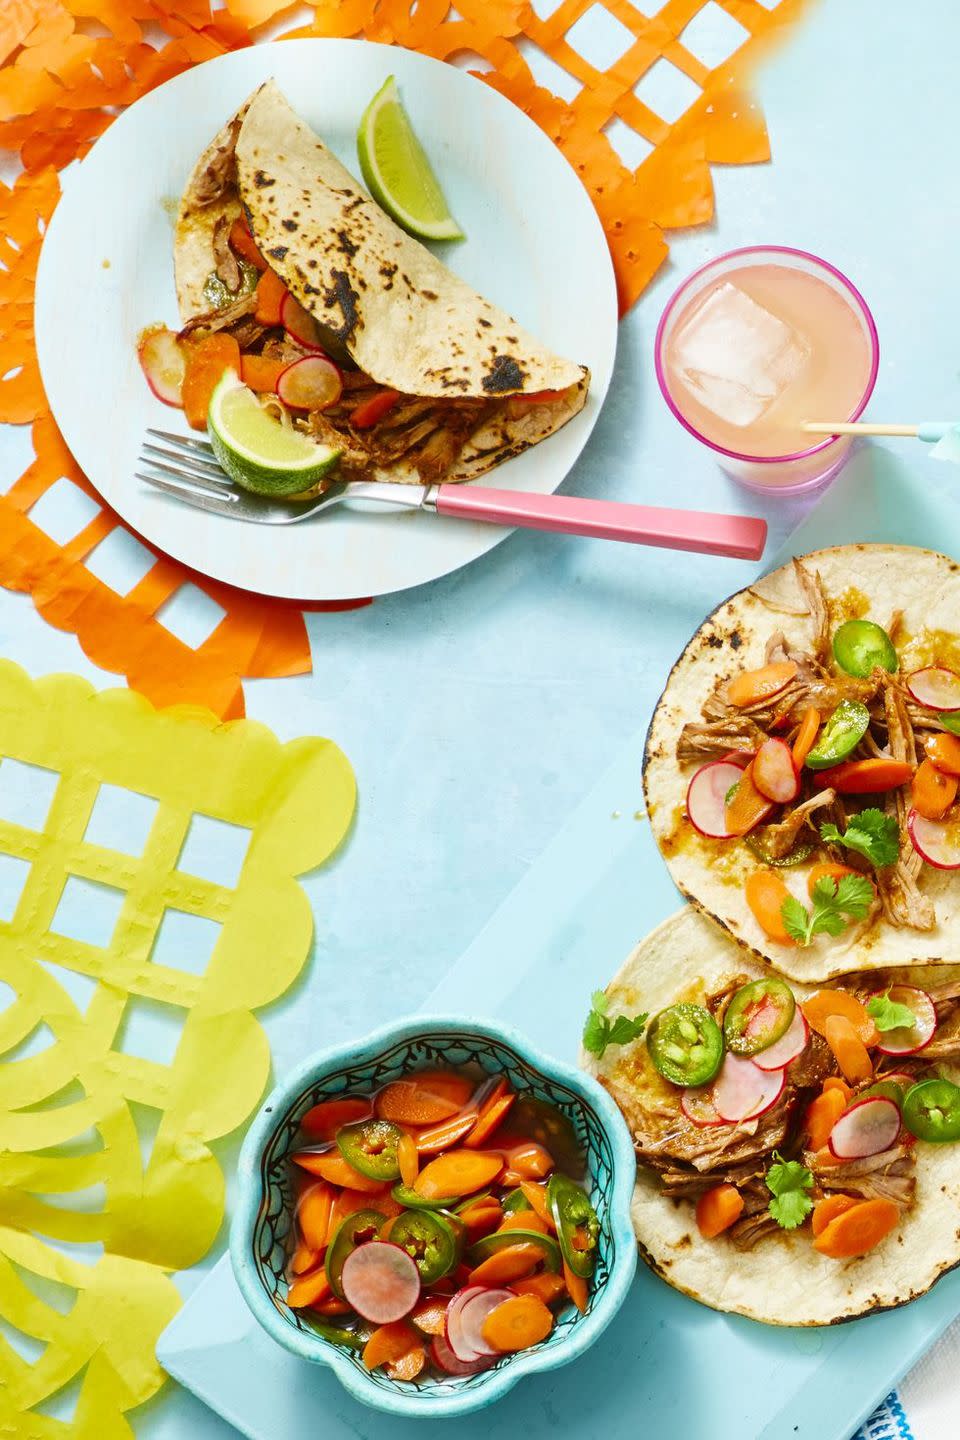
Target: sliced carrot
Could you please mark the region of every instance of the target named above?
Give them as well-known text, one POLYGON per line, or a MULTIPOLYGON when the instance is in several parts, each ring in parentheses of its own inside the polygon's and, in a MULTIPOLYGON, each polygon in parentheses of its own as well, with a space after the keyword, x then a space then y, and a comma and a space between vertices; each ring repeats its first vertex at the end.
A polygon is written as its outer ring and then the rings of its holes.
POLYGON ((277 326, 281 324, 281 308, 287 293, 287 287, 271 269, 265 269, 261 275, 257 285, 255 319, 261 324, 268 326, 277 326))
POLYGON ((575 1274, 564 1259, 563 1264, 563 1275, 566 1288, 572 1302, 581 1313, 586 1313, 588 1298, 588 1288, 586 1279, 575 1274))
POLYGON ((530 1181, 522 1181, 519 1188, 532 1209, 548 1226, 552 1232, 556 1227, 547 1201, 546 1186, 530 1181))
POLYGON ((322 1252, 315 1250, 301 1241, 294 1253, 290 1263, 290 1270, 293 1275, 299 1276, 312 1270, 322 1261, 322 1252))
POLYGON ((386 1374, 391 1380, 412 1381, 421 1373, 426 1362, 425 1349, 421 1344, 409 1350, 397 1360, 386 1365, 386 1374))
POLYGON ((367 1341, 362 1353, 363 1364, 371 1371, 382 1365, 395 1362, 419 1345, 419 1339, 416 1331, 405 1318, 379 1327, 372 1333, 367 1341))
POLYGON ((841 1193, 832 1193, 819 1200, 814 1206, 811 1217, 813 1236, 817 1238, 831 1221, 848 1210, 861 1203, 857 1198, 841 1193))
POLYGON ((415 1138, 419 1154, 441 1152, 459 1143, 470 1131, 477 1121, 479 1112, 476 1108, 472 1108, 437 1125, 418 1130, 415 1138))
POLYGON ((259 393, 275 393, 279 379, 289 363, 269 356, 246 354, 241 354, 240 377, 243 383, 252 390, 259 393))
POLYGON ((443 1075, 424 1071, 422 1074, 391 1082, 379 1092, 375 1104, 377 1115, 394 1123, 421 1126, 433 1125, 449 1119, 460 1112, 470 1098, 472 1086, 464 1077, 443 1075))
POLYGON ((911 797, 914 808, 924 817, 933 820, 940 820, 953 805, 960 787, 960 774, 941 771, 928 756, 920 765, 913 777, 911 789, 911 797))
POLYGON ((434 1295, 429 1295, 417 1303, 410 1317, 419 1330, 427 1334, 436 1335, 445 1333, 446 1313, 450 1298, 434 1295))
POLYGON ((766 665, 755 670, 743 672, 728 683, 726 690, 726 697, 730 704, 742 708, 759 702, 776 694, 788 684, 798 672, 798 665, 792 661, 785 661, 766 665))
POLYGON ((847 1099, 843 1092, 836 1088, 826 1089, 812 1101, 806 1112, 805 1126, 810 1148, 817 1151, 826 1146, 834 1126, 847 1107, 847 1099))
POLYGON ((925 742, 926 755, 939 770, 951 775, 960 776, 960 738, 948 733, 941 733, 933 736, 925 742))
POLYGON ((333 1140, 338 1129, 344 1125, 367 1119, 372 1115, 372 1106, 369 1100, 364 1097, 345 1096, 321 1102, 306 1112, 301 1121, 301 1129, 313 1138, 326 1141, 333 1140))
POLYGON ((813 746, 820 728, 821 718, 820 712, 812 707, 805 711, 792 748, 792 757, 797 770, 801 770, 809 753, 813 746))
POLYGON ((839 1090, 842 1094, 848 1104, 854 1093, 851 1087, 847 1085, 845 1081, 838 1076, 829 1076, 823 1082, 823 1090, 826 1092, 832 1090, 839 1090))
POLYGON ((533 1295, 517 1295, 497 1306, 488 1314, 481 1327, 482 1338, 494 1349, 504 1354, 529 1348, 546 1338, 553 1328, 554 1318, 551 1312, 541 1299, 533 1295))
POLYGON ((729 804, 725 806, 725 822, 729 834, 738 836, 745 835, 770 814, 774 807, 772 802, 759 791, 753 779, 753 763, 752 759, 744 769, 729 804))
POLYGON ((331 1295, 310 1307, 317 1313, 326 1317, 341 1316, 352 1313, 352 1307, 345 1301, 331 1295))
POLYGON ((821 989, 802 1002, 801 1008, 808 1023, 815 1032, 826 1039, 826 1022, 831 1016, 838 1015, 846 1017, 851 1023, 862 1043, 869 1047, 876 1044, 879 1038, 872 1018, 866 1009, 856 997, 846 991, 838 989, 821 989))
POLYGON ((838 794, 869 794, 880 793, 895 789, 911 781, 915 768, 908 763, 886 758, 871 758, 863 760, 847 761, 818 773, 818 784, 823 788, 833 788, 838 794))
POLYGON ((462 1197, 480 1190, 494 1180, 503 1168, 503 1160, 500 1154, 459 1149, 446 1152, 428 1163, 418 1176, 414 1187, 425 1199, 438 1199, 442 1197, 462 1197))
POLYGON ((336 1150, 323 1152, 300 1151, 294 1154, 291 1159, 302 1168, 333 1184, 370 1194, 379 1194, 387 1188, 384 1184, 363 1175, 347 1162, 336 1150))
MULTIPOLYGON (((852 1085, 857 1085, 872 1077, 873 1068, 869 1053, 851 1022, 846 1016, 834 1015, 828 1018, 825 1025, 825 1037, 847 1082, 852 1085)), ((826 1093, 835 1095, 839 1092, 833 1091, 826 1093)))
POLYGON ((298 1278, 288 1290, 287 1305, 293 1309, 315 1306, 317 1302, 324 1300, 332 1294, 331 1286, 324 1268, 320 1266, 319 1268, 298 1278))
POLYGON ((544 1259, 544 1253, 540 1246, 531 1242, 521 1242, 496 1251, 471 1270, 467 1281, 468 1285, 480 1285, 493 1287, 509 1284, 532 1273, 544 1259))
POLYGON ((536 1296, 546 1304, 551 1304, 567 1294, 567 1288, 563 1279, 560 1275, 547 1271, 513 1281, 509 1287, 518 1294, 531 1294, 536 1296))
POLYGON ((697 1225, 702 1236, 706 1239, 714 1238, 730 1227, 740 1216, 744 1207, 744 1200, 733 1184, 723 1183, 705 1192, 698 1199, 695 1212, 697 1225))
POLYGON ((239 377, 241 367, 240 346, 232 336, 222 333, 215 333, 184 345, 185 369, 181 392, 184 411, 189 424, 196 429, 205 428, 211 397, 226 369, 233 369, 239 377))
POLYGON ((504 1119, 511 1108, 516 1098, 515 1092, 505 1087, 504 1091, 483 1106, 476 1124, 464 1141, 464 1145, 470 1148, 480 1148, 486 1143, 504 1119))
POLYGON ((818 1171, 840 1165, 844 1163, 843 1161, 834 1155, 827 1145, 815 1152, 814 1161, 814 1168, 818 1171))
POLYGON ((322 1181, 309 1187, 301 1196, 297 1205, 296 1218, 304 1243, 316 1251, 322 1251, 330 1239, 330 1221, 335 1195, 331 1186, 322 1181))
POLYGON ((845 1259, 865 1254, 881 1242, 898 1225, 900 1217, 899 1207, 892 1201, 885 1199, 872 1199, 858 1203, 830 1221, 814 1241, 814 1248, 830 1258, 845 1259))
POLYGON ((503 1150, 505 1163, 508 1170, 528 1180, 541 1180, 550 1174, 556 1166, 553 1157, 545 1147, 534 1141, 527 1141, 503 1150))
POLYGON ((757 922, 770 939, 786 945, 794 945, 795 942, 786 930, 782 915, 782 906, 790 893, 782 877, 775 870, 763 869, 749 873, 745 883, 745 897, 748 905, 757 922))
POLYGON ((814 865, 809 872, 807 884, 808 893, 812 899, 815 887, 821 879, 829 879, 838 884, 845 875, 856 874, 860 873, 845 865, 834 862, 821 862, 814 865))
POLYGON ((236 255, 252 264, 260 271, 268 270, 268 264, 256 244, 243 218, 239 216, 232 224, 228 237, 230 246, 236 255))
POLYGON ((495 1232, 500 1226, 504 1214, 498 1202, 474 1206, 459 1215, 465 1227, 467 1240, 470 1244, 488 1234, 495 1232))
POLYGON ((396 406, 400 399, 400 392, 390 389, 385 389, 375 393, 371 398, 358 404, 350 414, 350 423, 357 429, 365 429, 373 426, 396 406))
POLYGON ((411 1134, 405 1132, 397 1144, 397 1159, 402 1183, 409 1188, 413 1188, 419 1172, 419 1156, 416 1143, 411 1134))
POLYGON ((369 1192, 363 1192, 348 1188, 343 1188, 336 1194, 330 1219, 329 1234, 331 1238, 339 1225, 347 1216, 360 1210, 372 1208, 377 1210, 389 1219, 401 1213, 403 1207, 385 1190, 373 1198, 369 1192))
POLYGON ((546 1221, 531 1210, 513 1211, 504 1217, 499 1227, 499 1233, 517 1229, 545 1234, 549 1234, 549 1227, 546 1221))

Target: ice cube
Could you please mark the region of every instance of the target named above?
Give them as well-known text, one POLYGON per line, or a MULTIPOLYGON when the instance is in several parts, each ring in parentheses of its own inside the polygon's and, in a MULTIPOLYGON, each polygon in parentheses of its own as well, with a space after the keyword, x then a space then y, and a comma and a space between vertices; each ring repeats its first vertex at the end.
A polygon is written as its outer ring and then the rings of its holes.
POLYGON ((679 330, 675 350, 675 366, 687 386, 704 407, 720 419, 743 428, 755 422, 797 377, 810 355, 810 347, 800 334, 731 282, 725 282, 708 295, 679 330))

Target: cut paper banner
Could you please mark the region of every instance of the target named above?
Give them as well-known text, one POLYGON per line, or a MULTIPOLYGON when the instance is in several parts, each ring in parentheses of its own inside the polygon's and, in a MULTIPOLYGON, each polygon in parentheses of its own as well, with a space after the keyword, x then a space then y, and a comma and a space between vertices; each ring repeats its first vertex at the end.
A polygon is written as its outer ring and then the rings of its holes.
POLYGON ((297 606, 248 597, 190 575, 182 566, 148 552, 145 575, 124 595, 97 577, 94 552, 131 532, 97 502, 87 524, 63 543, 51 537, 29 511, 60 484, 96 499, 64 451, 42 393, 32 333, 32 300, 41 236, 59 195, 58 171, 83 155, 121 109, 184 69, 270 34, 362 37, 401 45, 471 68, 521 107, 551 136, 583 179, 602 219, 615 264, 622 310, 635 301, 668 254, 666 232, 709 222, 715 210, 710 165, 752 163, 770 158, 764 119, 745 90, 748 72, 764 45, 797 18, 805 0, 669 0, 648 16, 626 0, 419 0, 329 0, 297 6, 286 0, 226 0, 226 8, 211 9, 209 0, 7 0, 0 5, 0 148, 18 157, 25 172, 12 187, 0 186, 0 421, 34 423, 35 462, 0 505, 0 585, 27 591, 50 622, 76 634, 90 659, 127 679, 158 705, 191 700, 230 717, 243 714, 242 677, 298 674, 311 668, 306 629, 297 606), (199 646, 186 646, 168 631, 157 611, 190 582, 224 611, 222 621, 199 646))
POLYGON ((337 745, 317 737, 282 744, 263 726, 245 720, 222 724, 207 710, 176 708, 159 713, 132 691, 95 692, 80 678, 60 675, 35 682, 10 662, 0 664, 0 1436, 128 1436, 122 1413, 146 1398, 162 1383, 152 1347, 178 1302, 166 1272, 193 1264, 210 1248, 223 1219, 224 1177, 209 1144, 239 1127, 260 1101, 271 1064, 266 1037, 252 1013, 291 986, 310 954, 313 915, 297 877, 328 860, 349 830, 355 803, 354 773, 337 745), (77 1377, 82 1378, 73 1429, 65 1430, 42 1409, 51 1396, 77 1377), (49 1292, 65 1285, 73 1300, 65 1314, 49 1292))

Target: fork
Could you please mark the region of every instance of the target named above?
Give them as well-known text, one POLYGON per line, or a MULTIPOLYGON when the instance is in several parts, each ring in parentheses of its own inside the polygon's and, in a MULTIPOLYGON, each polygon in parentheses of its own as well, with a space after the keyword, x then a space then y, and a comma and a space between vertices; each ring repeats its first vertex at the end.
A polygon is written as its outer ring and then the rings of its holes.
POLYGON ((546 495, 460 484, 409 485, 392 482, 361 482, 334 480, 320 494, 301 501, 261 496, 236 487, 217 462, 211 446, 205 440, 149 428, 135 477, 189 505, 228 518, 262 524, 282 525, 299 523, 329 510, 342 501, 357 499, 395 509, 423 510, 457 518, 628 542, 690 552, 753 560, 761 557, 767 535, 767 523, 760 518, 663 508, 553 494, 546 495))

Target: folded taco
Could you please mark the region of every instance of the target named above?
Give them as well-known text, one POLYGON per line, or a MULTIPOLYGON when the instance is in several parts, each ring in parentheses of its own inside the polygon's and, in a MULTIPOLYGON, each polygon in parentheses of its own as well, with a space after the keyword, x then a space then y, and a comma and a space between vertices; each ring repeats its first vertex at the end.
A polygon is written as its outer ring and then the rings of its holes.
POLYGON ((670 674, 649 729, 644 761, 645 795, 654 834, 679 889, 738 939, 796 980, 825 978, 851 969, 957 961, 960 948, 960 566, 942 554, 893 545, 854 545, 822 550, 786 565, 723 603, 697 631, 670 674))
POLYGON ((340 373, 332 400, 323 388, 323 367, 309 366, 278 390, 302 403, 287 406, 293 425, 339 451, 343 477, 426 483, 471 480, 552 434, 583 408, 589 383, 588 370, 549 351, 504 312, 478 294, 387 216, 291 107, 273 82, 262 85, 211 142, 196 165, 181 201, 176 225, 175 268, 183 338, 222 334, 236 338, 253 389, 286 367, 320 353, 335 361, 340 373), (319 394, 310 388, 319 375, 319 394))
POLYGON ((960 1261, 960 966, 859 972, 814 988, 776 976, 692 907, 669 919, 640 944, 596 1003, 601 1023, 587 1028, 585 1061, 619 1104, 634 1137, 639 1168, 631 1214, 642 1256, 665 1281, 706 1304, 778 1325, 824 1325, 908 1302, 960 1261), (635 1037, 624 1044, 608 1043, 620 1015, 637 1022, 619 1027, 635 1037))

